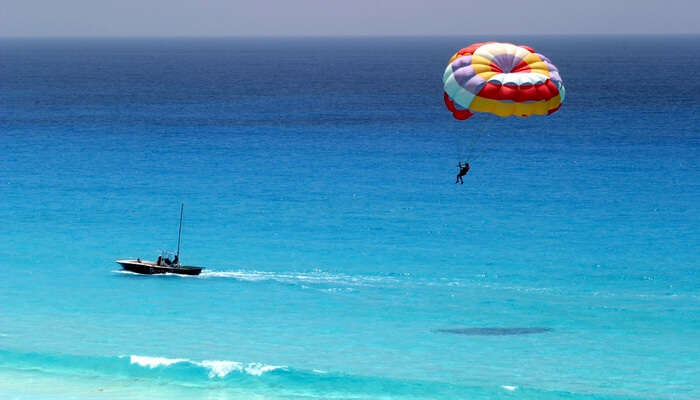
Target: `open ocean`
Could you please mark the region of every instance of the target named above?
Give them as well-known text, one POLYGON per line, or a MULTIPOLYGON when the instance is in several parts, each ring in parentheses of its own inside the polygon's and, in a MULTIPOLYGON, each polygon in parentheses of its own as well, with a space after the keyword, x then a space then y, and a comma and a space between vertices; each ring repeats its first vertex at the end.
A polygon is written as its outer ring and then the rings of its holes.
POLYGON ((1 39, 0 48, 0 399, 700 399, 700 36, 436 37, 434 38, 72 39, 1 39), (560 111, 549 117, 454 120, 442 101, 442 74, 450 56, 461 47, 489 38, 531 45, 558 65, 568 94, 560 111), (180 202, 185 204, 181 260, 208 268, 199 277, 143 276, 121 272, 114 259, 138 257, 155 260, 159 249, 176 247, 180 202), (464 185, 454 185, 459 156, 479 131, 479 139, 468 149, 476 155, 464 185))

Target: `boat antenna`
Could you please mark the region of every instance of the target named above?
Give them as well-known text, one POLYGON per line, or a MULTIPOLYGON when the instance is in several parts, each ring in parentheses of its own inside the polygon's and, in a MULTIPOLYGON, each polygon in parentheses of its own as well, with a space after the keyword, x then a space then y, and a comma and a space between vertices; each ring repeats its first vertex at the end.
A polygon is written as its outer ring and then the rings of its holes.
POLYGON ((180 222, 179 227, 178 237, 177 254, 178 259, 179 259, 180 247, 180 243, 182 224, 184 207, 184 203, 182 203, 181 206, 180 222))

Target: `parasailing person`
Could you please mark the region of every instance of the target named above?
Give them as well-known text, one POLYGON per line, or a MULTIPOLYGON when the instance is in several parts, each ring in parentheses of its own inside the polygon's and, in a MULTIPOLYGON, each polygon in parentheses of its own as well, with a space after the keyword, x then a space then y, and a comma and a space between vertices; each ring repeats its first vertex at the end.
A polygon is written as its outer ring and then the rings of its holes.
MULTIPOLYGON (((443 99, 446 106, 457 120, 468 120, 477 113, 484 113, 504 117, 514 116, 527 117, 534 115, 550 115, 559 109, 565 97, 565 89, 557 67, 546 57, 528 46, 509 43, 485 42, 473 44, 460 50, 452 56, 443 75, 443 99)), ((475 160, 460 154, 459 168, 456 183, 463 184, 463 178, 470 169, 469 161, 475 160)), ((479 134, 470 123, 471 147, 475 147, 479 134)), ((474 153, 475 148, 469 148, 470 153, 474 153)))

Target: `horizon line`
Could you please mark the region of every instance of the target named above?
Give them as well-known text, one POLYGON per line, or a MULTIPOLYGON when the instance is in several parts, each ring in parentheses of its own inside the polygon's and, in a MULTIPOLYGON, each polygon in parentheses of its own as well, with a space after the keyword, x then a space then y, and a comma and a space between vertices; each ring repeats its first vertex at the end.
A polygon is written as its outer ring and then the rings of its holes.
POLYGON ((264 35, 258 34, 242 35, 34 35, 0 35, 0 40, 11 39, 259 39, 268 38, 272 39, 289 38, 447 38, 467 36, 481 37, 486 36, 502 37, 511 36, 542 37, 587 37, 612 36, 700 36, 700 32, 672 33, 624 32, 598 33, 582 32, 580 33, 475 33, 453 34, 292 34, 264 35))

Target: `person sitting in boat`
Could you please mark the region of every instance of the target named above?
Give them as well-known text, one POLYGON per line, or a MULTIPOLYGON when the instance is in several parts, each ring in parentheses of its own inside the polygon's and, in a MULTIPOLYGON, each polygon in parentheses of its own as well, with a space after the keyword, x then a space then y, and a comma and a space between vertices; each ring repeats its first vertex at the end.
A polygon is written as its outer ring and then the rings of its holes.
POLYGON ((168 258, 170 257, 166 257, 164 260, 165 265, 171 265, 172 263, 170 259, 168 258))
POLYGON ((157 263, 155 263, 159 266, 163 265, 162 264, 162 260, 163 262, 162 256, 159 256, 157 260, 157 263))
POLYGON ((179 259, 178 255, 175 255, 175 256, 172 262, 174 265, 178 265, 179 263, 179 259))

